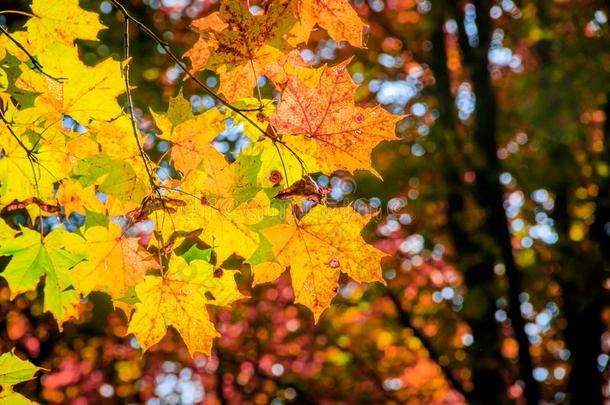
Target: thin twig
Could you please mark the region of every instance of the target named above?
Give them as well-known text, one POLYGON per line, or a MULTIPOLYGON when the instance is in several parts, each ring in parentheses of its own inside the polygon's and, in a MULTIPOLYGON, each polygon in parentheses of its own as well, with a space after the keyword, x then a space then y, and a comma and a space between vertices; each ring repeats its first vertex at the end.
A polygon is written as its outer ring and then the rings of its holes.
POLYGON ((52 76, 44 71, 43 67, 37 59, 18 41, 0 24, 0 32, 7 36, 11 42, 13 42, 19 49, 25 53, 30 60, 33 66, 31 68, 35 70, 52 80, 58 83, 62 83, 65 78, 57 77, 52 76))
POLYGON ((32 150, 28 148, 14 131, 10 123, 6 118, 2 107, 0 107, 0 119, 6 126, 9 132, 17 142, 20 147, 25 151, 28 158, 29 159, 36 161, 37 159, 32 150))
POLYGON ((139 136, 134 111, 134 107, 130 85, 130 49, 129 26, 129 19, 126 18, 124 28, 124 57, 123 64, 124 62, 123 72, 130 118, 132 126, 132 130, 138 149, 146 170, 149 182, 153 190, 154 191, 158 192, 158 187, 154 179, 149 163, 148 158, 142 146, 139 136))
MULTIPOLYGON (((32 149, 27 148, 27 146, 23 143, 19 137, 14 131, 10 123, 6 118, 3 110, 3 106, 0 106, 0 119, 6 126, 9 132, 17 142, 20 147, 24 150, 32 171, 33 181, 34 179, 34 185, 36 192, 36 197, 40 199, 40 192, 39 185, 36 173, 35 164, 39 164, 38 160, 32 149)), ((40 206, 38 206, 39 211, 39 215, 41 227, 40 233, 41 241, 44 237, 44 229, 42 212, 40 206)))

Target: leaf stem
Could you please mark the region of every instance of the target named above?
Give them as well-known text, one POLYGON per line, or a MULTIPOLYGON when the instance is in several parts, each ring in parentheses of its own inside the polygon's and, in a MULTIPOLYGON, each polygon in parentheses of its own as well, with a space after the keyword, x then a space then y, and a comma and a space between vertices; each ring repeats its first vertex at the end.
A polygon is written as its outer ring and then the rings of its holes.
POLYGON ((1 12, 0 10, 0 14, 15 14, 22 15, 30 17, 35 17, 35 15, 33 14, 18 10, 2 10, 1 12))

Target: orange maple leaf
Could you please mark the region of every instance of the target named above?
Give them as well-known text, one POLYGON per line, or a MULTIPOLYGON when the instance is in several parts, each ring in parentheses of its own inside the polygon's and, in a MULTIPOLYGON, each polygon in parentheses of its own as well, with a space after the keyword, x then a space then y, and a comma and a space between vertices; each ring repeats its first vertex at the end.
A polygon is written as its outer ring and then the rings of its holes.
POLYGON ((355 212, 351 206, 333 209, 320 205, 315 207, 301 219, 289 214, 286 222, 263 229, 262 233, 271 244, 274 256, 271 261, 259 264, 253 266, 254 282, 258 284, 275 280, 285 269, 289 267, 296 302, 304 305, 312 311, 316 322, 324 310, 328 308, 337 291, 340 273, 345 273, 357 282, 384 282, 381 273, 380 261, 385 254, 371 245, 365 242, 360 233, 362 229, 371 218, 355 212))
POLYGON ((205 68, 215 70, 220 76, 219 92, 230 101, 251 96, 259 76, 264 74, 267 66, 280 59, 291 46, 282 38, 294 24, 294 0, 279 0, 273 2, 266 12, 253 16, 246 6, 239 2, 223 2, 218 12, 193 22, 190 26, 201 34, 199 41, 184 55, 191 60, 193 72, 205 68))
POLYGON ((353 171, 359 169, 368 170, 380 177, 379 173, 371 166, 371 151, 381 142, 387 140, 396 140, 395 124, 404 117, 391 114, 379 106, 368 108, 359 107, 354 103, 353 95, 357 86, 353 81, 347 70, 349 59, 336 66, 324 68, 314 87, 307 86, 312 83, 309 76, 307 84, 302 78, 300 72, 286 79, 281 99, 276 111, 269 119, 279 135, 292 135, 303 136, 311 142, 293 144, 290 136, 284 136, 284 142, 298 153, 315 156, 319 167, 309 168, 310 172, 317 171, 329 172, 342 169, 353 171), (309 150, 301 150, 305 146, 309 150))
POLYGON ((295 37, 290 39, 291 43, 307 42, 313 28, 316 24, 325 29, 331 37, 337 42, 344 40, 355 46, 360 47, 364 46, 362 38, 363 30, 366 26, 362 21, 356 12, 347 0, 300 0, 297 4, 297 14, 298 22, 289 34, 295 37))

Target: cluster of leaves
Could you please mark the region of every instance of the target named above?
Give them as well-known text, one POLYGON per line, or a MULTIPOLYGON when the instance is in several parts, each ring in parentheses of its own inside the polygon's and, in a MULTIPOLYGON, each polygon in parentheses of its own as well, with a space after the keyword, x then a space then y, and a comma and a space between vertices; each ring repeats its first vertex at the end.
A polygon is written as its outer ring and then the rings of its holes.
POLYGON ((186 55, 191 61, 190 78, 207 88, 195 75, 204 68, 219 74, 219 93, 210 93, 221 105, 196 116, 181 95, 171 100, 167 114, 152 113, 161 139, 170 143, 167 152, 155 162, 146 154, 133 111, 129 78, 129 24, 150 33, 116 1, 111 2, 122 12, 126 31, 125 61, 107 59, 90 67, 81 61, 75 39, 95 41, 102 26, 97 15, 79 8, 78 0, 60 1, 34 0, 25 29, 2 36, 0 158, 0 204, 6 212, 25 210, 28 221, 0 223, 0 255, 13 256, 1 275, 9 283, 11 298, 33 289, 44 279, 44 310, 52 313, 60 325, 79 314, 75 306, 92 291, 105 292, 130 318, 128 331, 145 350, 159 342, 170 325, 179 332, 191 353, 210 354, 217 332, 206 311, 206 306, 227 306, 243 297, 235 282, 236 271, 225 268, 236 257, 251 266, 255 284, 273 281, 289 267, 296 302, 309 307, 317 320, 336 294, 340 272, 359 282, 382 281, 380 266, 382 252, 364 242, 360 232, 370 218, 357 213, 351 206, 331 207, 326 200, 328 190, 318 187, 308 174, 341 170, 368 170, 379 176, 371 166, 370 153, 380 141, 395 139, 394 128, 399 119, 379 107, 361 108, 352 100, 356 87, 347 70, 349 59, 335 66, 310 67, 299 57, 298 46, 307 40, 315 23, 325 28, 333 39, 349 41, 353 46, 362 46, 363 24, 347 1, 280 0, 249 8, 238 0, 221 2, 220 10, 192 23, 201 38, 186 55), (230 126, 242 125, 251 143, 234 158, 222 154, 212 145, 216 137, 230 126), (277 99, 254 97, 257 80, 262 75, 273 81, 277 99))

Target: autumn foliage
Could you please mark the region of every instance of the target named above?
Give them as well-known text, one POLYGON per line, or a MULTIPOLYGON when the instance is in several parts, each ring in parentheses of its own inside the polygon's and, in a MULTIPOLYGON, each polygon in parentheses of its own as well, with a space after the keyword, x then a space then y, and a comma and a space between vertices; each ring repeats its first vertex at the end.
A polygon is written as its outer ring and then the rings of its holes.
MULTIPOLYGON (((190 59, 192 78, 203 68, 218 72, 221 87, 213 95, 221 105, 194 116, 189 103, 178 95, 164 114, 153 113, 161 138, 171 144, 160 161, 154 161, 146 154, 132 109, 128 53, 123 61, 106 60, 89 67, 79 60, 76 39, 95 40, 99 30, 103 30, 95 15, 80 8, 77 0, 66 2, 34 0, 26 30, 2 36, 3 52, 11 56, 2 96, 2 146, 0 200, 3 207, 26 209, 36 227, 12 227, 3 222, 0 254, 12 257, 2 276, 8 283, 12 297, 33 289, 44 279, 44 310, 52 313, 59 325, 79 316, 76 307, 91 291, 105 292, 130 319, 128 331, 145 351, 160 341, 170 326, 179 332, 191 353, 210 354, 217 331, 207 315, 206 306, 228 306, 245 296, 236 288, 235 271, 224 268, 223 263, 235 255, 251 265, 255 283, 273 282, 289 267, 296 301, 310 308, 317 320, 336 294, 340 272, 359 282, 382 281, 380 263, 383 253, 366 243, 360 234, 369 219, 350 207, 328 207, 325 194, 309 176, 313 173, 331 173, 337 170, 373 170, 369 154, 380 141, 394 139, 395 124, 400 119, 379 107, 361 108, 353 102, 356 87, 346 69, 349 59, 335 66, 309 67, 294 48, 306 40, 316 22, 338 40, 346 39, 362 47, 362 22, 347 2, 277 1, 253 13, 240 1, 221 2, 220 10, 192 23, 201 38, 185 56, 190 59), (244 126, 252 143, 231 161, 211 144, 228 123, 244 126), (75 213, 84 216, 84 226, 71 233, 61 227, 44 228, 46 215, 68 217, 75 213), (280 99, 276 101, 255 96, 257 78, 263 74, 273 80, 280 99), (148 233, 133 231, 144 221, 154 224, 148 233), (65 127, 66 116, 82 129, 75 131, 65 127), (117 100, 128 97, 125 109, 117 100), (33 57, 42 67, 34 69, 33 57)), ((129 24, 139 24, 124 10, 125 40, 129 42, 129 24)))
POLYGON ((610 118, 609 7, 603 1, 577 0, 524 2, 487 0, 0 0, 0 405, 38 402, 73 405, 122 403, 171 404, 426 404, 597 404, 610 399, 610 277, 610 118))

